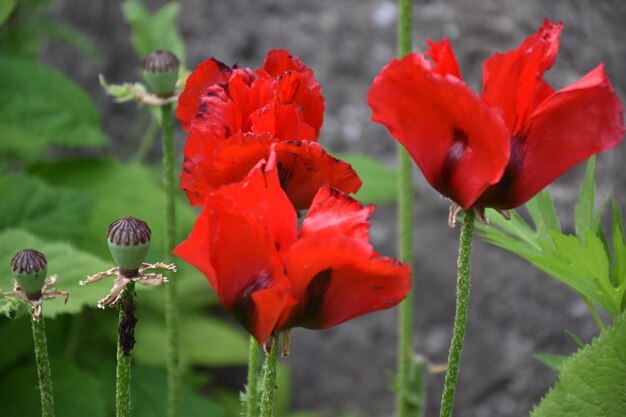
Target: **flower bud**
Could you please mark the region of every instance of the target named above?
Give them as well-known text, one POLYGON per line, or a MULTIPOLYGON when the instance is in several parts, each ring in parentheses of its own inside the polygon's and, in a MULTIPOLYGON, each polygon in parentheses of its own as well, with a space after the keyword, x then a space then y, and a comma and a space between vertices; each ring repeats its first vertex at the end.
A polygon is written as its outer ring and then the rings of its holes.
POLYGON ((33 249, 24 249, 16 254, 11 261, 11 269, 21 289, 30 299, 37 298, 41 295, 41 291, 45 283, 47 272, 47 261, 44 255, 40 252, 33 249))
POLYGON ((115 262, 122 272, 128 275, 132 275, 137 273, 138 269, 144 261, 150 245, 151 235, 151 231, 148 225, 143 221, 134 217, 129 216, 118 219, 109 226, 107 234, 108 243, 111 254, 115 262))
POLYGON ((143 71, 146 82, 155 94, 162 97, 167 97, 174 94, 176 82, 177 82, 180 62, 174 54, 165 50, 157 50, 149 55, 144 61, 143 71))

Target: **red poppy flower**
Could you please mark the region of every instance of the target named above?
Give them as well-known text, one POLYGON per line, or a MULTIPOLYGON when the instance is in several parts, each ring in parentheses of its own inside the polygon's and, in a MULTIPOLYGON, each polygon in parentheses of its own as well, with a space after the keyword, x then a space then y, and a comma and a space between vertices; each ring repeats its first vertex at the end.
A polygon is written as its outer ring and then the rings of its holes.
POLYGON ((254 73, 249 69, 232 68, 214 59, 210 59, 200 64, 187 80, 184 91, 180 95, 177 116, 184 130, 189 130, 194 125, 203 130, 211 130, 223 139, 238 132, 268 133, 275 137, 286 140, 316 140, 323 122, 324 100, 321 94, 321 89, 314 77, 313 71, 286 50, 273 50, 268 53, 263 66, 254 73))
POLYGON ((546 20, 536 33, 530 36, 515 50, 494 55, 484 63, 482 99, 462 81, 454 54, 447 38, 438 43, 429 42, 431 49, 426 53, 433 62, 426 60, 423 54, 413 54, 391 61, 375 79, 368 96, 368 102, 373 111, 373 120, 384 124, 390 132, 408 151, 432 186, 464 209, 491 207, 498 209, 514 208, 524 203, 568 169, 595 154, 616 146, 622 139, 624 131, 622 105, 601 65, 570 86, 556 92, 541 78, 556 60, 562 26, 546 20))
POLYGON ((308 209, 319 188, 327 183, 347 193, 356 193, 363 183, 349 164, 334 157, 325 151, 318 143, 309 141, 282 141, 267 134, 258 135, 237 133, 225 141, 211 140, 206 132, 199 134, 193 129, 189 135, 184 151, 185 159, 181 176, 181 187, 186 193, 192 205, 205 205, 207 196, 223 185, 240 181, 259 160, 268 158, 271 148, 277 153, 277 167, 281 185, 297 210, 308 209))
POLYGON ((189 238, 173 250, 176 254, 202 271, 218 294, 222 304, 261 344, 273 333, 296 326, 318 329, 333 326, 357 316, 396 305, 405 297, 410 288, 410 268, 374 252, 369 241, 369 217, 374 207, 364 207, 345 194, 326 185, 319 190, 299 232, 297 231, 298 217, 288 197, 281 187, 276 153, 273 148, 268 159, 260 161, 241 182, 224 186, 209 196, 189 238))

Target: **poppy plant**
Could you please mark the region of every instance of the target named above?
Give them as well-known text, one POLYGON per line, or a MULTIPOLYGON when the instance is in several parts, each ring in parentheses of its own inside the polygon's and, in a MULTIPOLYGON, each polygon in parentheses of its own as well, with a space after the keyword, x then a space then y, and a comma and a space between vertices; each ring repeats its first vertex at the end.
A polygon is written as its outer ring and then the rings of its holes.
POLYGON ((463 81, 449 41, 429 42, 430 50, 423 54, 410 54, 402 59, 394 59, 377 76, 369 92, 368 102, 373 111, 372 119, 386 126, 393 137, 406 148, 432 186, 463 209, 475 208, 480 216, 485 207, 506 210, 522 205, 568 169, 595 154, 620 144, 624 133, 622 104, 614 92, 601 64, 572 85, 556 91, 543 80, 544 73, 551 68, 557 56, 562 25, 546 20, 542 26, 512 51, 495 54, 483 64, 482 98, 473 92, 463 81))
POLYGON ((177 114, 182 126, 190 132, 184 149, 185 159, 180 185, 193 205, 204 205, 207 196, 222 185, 241 180, 259 160, 268 158, 270 148, 275 142, 281 183, 297 209, 308 208, 319 187, 326 182, 347 193, 357 192, 361 185, 361 181, 350 165, 331 156, 316 143, 323 120, 324 102, 319 85, 313 75, 313 71, 286 50, 273 50, 268 53, 263 66, 254 72, 249 69, 231 68, 213 58, 203 62, 188 78, 185 90, 181 93, 177 114))
POLYGON ((280 184, 276 149, 280 144, 273 144, 268 160, 260 160, 242 181, 225 186, 208 196, 205 207, 196 222, 190 236, 175 249, 174 253, 199 269, 217 292, 222 305, 262 344, 274 333, 297 326, 313 329, 327 328, 364 314, 394 306, 404 298, 411 288, 410 267, 375 253, 369 241, 369 219, 374 206, 365 207, 347 195, 327 185, 320 188, 299 230, 297 213, 280 184))

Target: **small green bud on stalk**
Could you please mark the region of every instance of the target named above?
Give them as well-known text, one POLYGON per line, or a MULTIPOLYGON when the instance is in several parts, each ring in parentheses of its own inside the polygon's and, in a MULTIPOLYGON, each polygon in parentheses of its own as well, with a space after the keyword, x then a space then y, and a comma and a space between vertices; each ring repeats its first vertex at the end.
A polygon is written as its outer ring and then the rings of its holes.
POLYGON ((129 216, 118 219, 109 226, 107 234, 108 245, 113 259, 124 274, 129 276, 136 275, 139 269, 146 257, 150 246, 151 236, 151 231, 147 223, 134 217, 129 216))
POLYGON ((178 80, 178 75, 180 63, 177 57, 171 52, 164 50, 157 50, 149 55, 144 61, 143 71, 146 82, 155 94, 161 97, 168 97, 174 95, 176 83, 178 80))
POLYGON ((22 290, 29 299, 37 299, 41 297, 47 274, 47 261, 44 255, 40 252, 33 249, 24 249, 16 254, 11 261, 11 268, 17 282, 22 290))

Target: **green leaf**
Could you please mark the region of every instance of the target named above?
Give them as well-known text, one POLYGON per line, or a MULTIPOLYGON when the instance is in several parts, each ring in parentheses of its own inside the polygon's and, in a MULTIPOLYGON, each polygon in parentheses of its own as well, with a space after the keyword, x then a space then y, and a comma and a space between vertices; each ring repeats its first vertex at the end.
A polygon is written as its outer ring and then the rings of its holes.
POLYGON ((561 230, 560 222, 557 216, 551 193, 549 187, 547 187, 538 194, 525 205, 533 221, 538 232, 544 239, 548 237, 547 230, 560 232, 561 230))
POLYGON ((579 193, 579 197, 575 209, 575 214, 576 234, 583 242, 585 237, 585 232, 593 228, 594 216, 595 182, 595 157, 591 157, 589 160, 582 185, 579 193))
POLYGON ((0 27, 4 22, 8 17, 9 17, 15 6, 15 0, 3 0, 0 4, 0 27))
POLYGON ((131 101, 136 99, 135 95, 133 94, 133 90, 140 93, 146 93, 147 91, 146 87, 143 84, 139 83, 130 84, 126 83, 122 84, 108 84, 103 74, 99 74, 99 80, 100 84, 105 91, 107 95, 112 96, 115 102, 120 103, 131 101))
POLYGON ((618 285, 622 285, 626 283, 626 241, 624 235, 624 229, 622 221, 622 217, 620 208, 615 197, 613 195, 611 198, 613 217, 612 233, 616 281, 618 285))
POLYGON ((383 164, 376 159, 370 156, 362 154, 345 154, 338 157, 351 165, 360 177, 363 182, 361 189, 357 192, 356 198, 364 202, 381 204, 395 201, 397 197, 397 171, 383 164))
MULTIPOLYGON (((45 254, 48 262, 48 271, 49 275, 56 274, 60 277, 56 285, 57 290, 70 291, 70 297, 66 305, 62 299, 46 300, 43 306, 43 315, 48 319, 64 313, 79 313, 84 306, 96 306, 98 300, 104 297, 110 289, 112 283, 105 280, 101 282, 82 287, 77 283, 88 275, 111 268, 112 265, 92 255, 78 250, 66 243, 50 242, 42 240, 25 231, 13 229, 0 232, 0 265, 9 265, 12 258, 19 250, 26 248, 34 248, 45 254)), ((10 284, 10 277, 6 276, 0 280, 3 289, 8 289, 10 284)))
POLYGON ((571 337, 578 346, 578 347, 582 349, 583 348, 586 346, 586 343, 578 336, 573 332, 569 330, 565 330, 565 333, 571 337))
MULTIPOLYGON (((145 366, 134 366, 132 370, 132 384, 131 389, 133 412, 133 417, 165 417, 167 413, 167 376, 165 371, 160 368, 145 366)), ((180 417, 225 417, 225 414, 219 405, 193 392, 186 384, 182 384, 181 395, 181 404, 180 417)))
MULTIPOLYGON (((109 260, 108 248, 105 237, 108 226, 117 218, 130 215, 140 218, 147 222, 152 230, 152 242, 147 261, 158 261, 163 259, 164 201, 160 178, 147 167, 137 164, 123 164, 112 159, 91 159, 81 158, 48 163, 40 163, 31 168, 32 173, 57 186, 82 191, 93 198, 94 203, 91 215, 82 227, 86 230, 79 247, 109 260)), ((184 194, 179 190, 179 200, 176 205, 178 241, 186 237, 191 229, 197 213, 183 200, 184 194)))
POLYGON ((2 136, 0 140, 0 154, 16 155, 23 159, 33 159, 52 146, 70 148, 102 147, 108 142, 101 130, 100 120, 94 104, 78 85, 54 70, 24 59, 0 56, 0 129, 2 136))
POLYGON ((140 0, 126 0, 122 5, 122 10, 125 20, 131 25, 131 42, 139 57, 143 59, 155 50, 162 49, 168 50, 172 52, 178 57, 181 62, 184 62, 184 43, 178 30, 176 20, 180 11, 180 4, 174 1, 166 4, 153 14, 152 14, 145 8, 140 0))
POLYGON ((564 363, 569 357, 562 355, 548 354, 544 354, 538 353, 533 355, 535 359, 541 362, 547 366, 558 374, 560 371, 564 363))
POLYGON ((530 417, 588 417, 592 416, 613 417, 623 417, 626 409, 626 342, 626 318, 622 316, 616 320, 614 325, 603 333, 588 346, 580 350, 563 364, 558 381, 554 387, 532 412, 530 417))
POLYGON ((66 190, 50 186, 37 178, 19 174, 9 174, 0 178, 0 195, 8 196, 0 200, 0 231, 10 228, 21 228, 43 238, 76 242, 82 238, 83 232, 83 225, 89 216, 92 205, 92 199, 88 196, 72 190, 66 190))
MULTIPOLYGON (((227 366, 242 365, 247 362, 248 346, 248 338, 242 331, 230 324, 205 316, 187 314, 180 324, 180 330, 181 362, 184 369, 196 364, 212 366, 227 366)), ((153 365, 162 365, 166 363, 167 351, 166 335, 163 331, 163 322, 147 319, 142 321, 135 331, 138 342, 135 347, 133 353, 142 363, 153 365)))
MULTIPOLYGON (((104 400, 101 395, 100 382, 95 376, 80 369, 70 359, 51 358, 51 363, 53 379, 55 400, 54 402, 56 415, 67 417, 106 417, 104 400)), ((36 417, 41 416, 39 393, 37 386, 37 372, 33 360, 29 360, 27 364, 16 369, 0 380, 0 402, 3 416, 36 417)))

